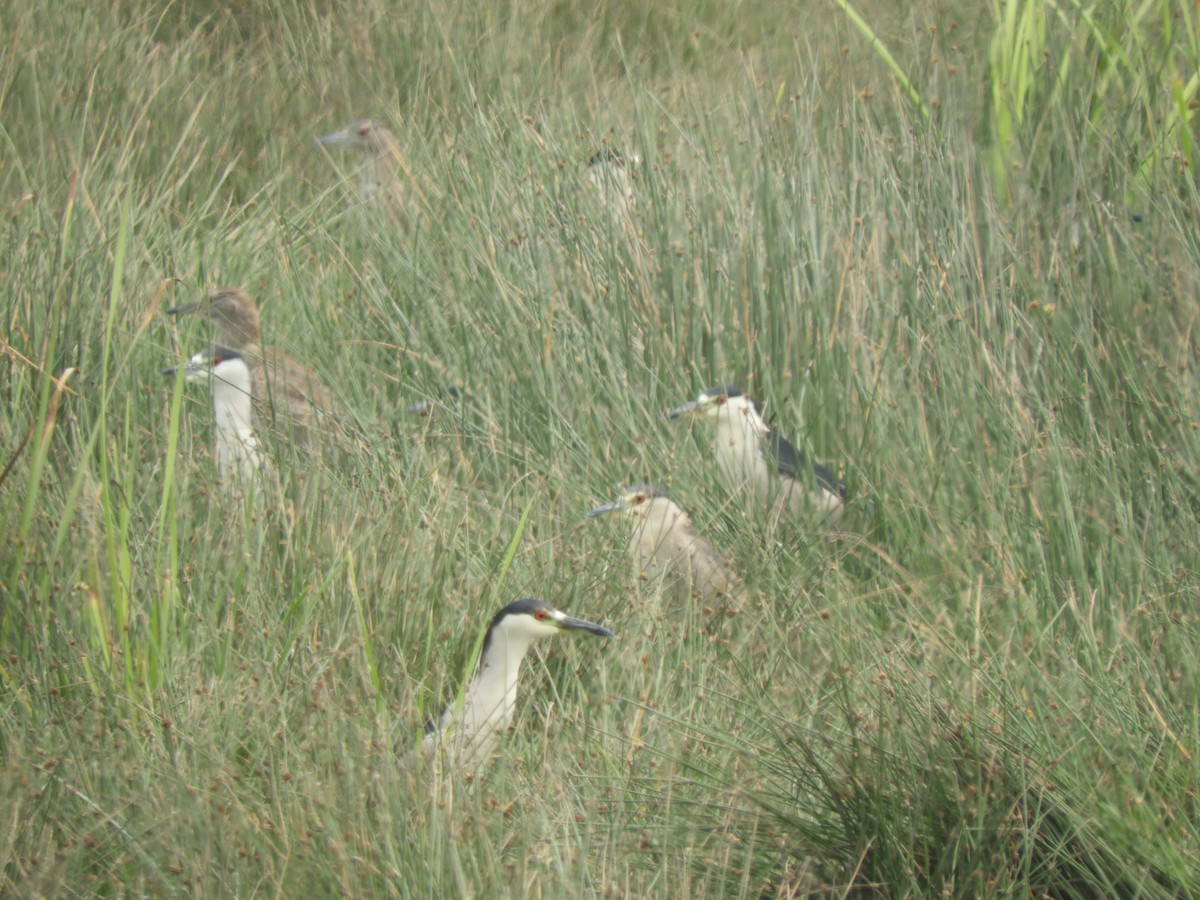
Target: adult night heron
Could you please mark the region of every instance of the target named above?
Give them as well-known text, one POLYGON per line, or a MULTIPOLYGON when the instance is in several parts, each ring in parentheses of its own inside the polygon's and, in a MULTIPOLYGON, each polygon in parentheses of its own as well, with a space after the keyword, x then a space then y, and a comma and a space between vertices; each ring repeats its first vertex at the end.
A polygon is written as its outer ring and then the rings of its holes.
MULTIPOLYGON (((269 463, 253 430, 250 389, 250 370, 244 358, 237 351, 216 345, 196 353, 182 368, 184 381, 211 385, 215 419, 215 431, 218 469, 222 483, 228 490, 251 484, 263 469, 269 471, 269 463)), ((165 376, 175 378, 181 367, 172 366, 162 370, 165 376)))
POLYGON ((453 704, 447 706, 438 720, 427 723, 423 750, 428 753, 440 746, 446 747, 460 762, 480 764, 490 756, 500 733, 510 726, 514 715, 521 664, 533 641, 565 632, 581 632, 614 639, 615 634, 603 626, 571 617, 539 600, 521 599, 509 604, 496 613, 486 630, 474 676, 465 690, 460 708, 453 704))
POLYGON ((186 304, 167 310, 171 315, 205 314, 216 328, 216 344, 233 349, 242 357, 250 372, 250 395, 258 406, 260 418, 267 421, 284 420, 282 429, 302 444, 307 442, 308 430, 326 416, 336 411, 336 405, 329 393, 312 372, 288 355, 274 350, 265 352, 261 345, 261 328, 259 314, 253 299, 240 288, 224 286, 210 291, 203 300, 186 304))
POLYGON ((740 600, 741 587, 738 580, 709 541, 701 535, 685 512, 664 492, 647 483, 626 488, 612 501, 589 511, 589 518, 617 511, 633 522, 628 548, 632 562, 644 576, 667 587, 680 589, 690 596, 693 591, 706 601, 721 597, 740 600))
POLYGON ((635 168, 641 161, 640 156, 634 152, 628 159, 619 149, 606 147, 599 150, 589 159, 585 172, 585 179, 594 187, 603 203, 615 214, 624 219, 631 215, 635 202, 634 190, 635 168))
POLYGON ((673 419, 690 414, 701 415, 716 425, 716 453, 718 466, 724 478, 736 489, 746 486, 774 511, 813 511, 825 523, 834 525, 843 512, 846 489, 845 483, 826 467, 806 460, 804 454, 766 425, 751 399, 735 386, 715 386, 701 393, 697 400, 672 409, 668 414, 673 419))
POLYGON ((324 148, 347 148, 357 152, 362 164, 359 173, 359 185, 361 196, 368 202, 382 202, 398 224, 408 223, 413 212, 409 208, 408 196, 410 189, 422 206, 427 205, 426 198, 412 176, 397 138, 384 124, 375 119, 365 118, 354 121, 344 128, 321 137, 316 142, 324 148), (398 179, 398 170, 404 174, 408 188, 398 179))

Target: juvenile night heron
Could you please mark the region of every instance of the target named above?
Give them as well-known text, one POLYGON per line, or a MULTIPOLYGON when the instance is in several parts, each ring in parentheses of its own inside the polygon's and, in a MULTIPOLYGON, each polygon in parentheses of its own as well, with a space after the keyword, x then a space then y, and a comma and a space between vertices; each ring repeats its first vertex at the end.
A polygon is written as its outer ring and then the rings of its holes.
MULTIPOLYGON (((218 469, 222 483, 228 490, 251 484, 263 469, 269 471, 269 463, 261 448, 252 426, 250 387, 250 370, 244 358, 233 349, 217 346, 197 352, 182 368, 184 381, 211 385, 215 419, 215 431, 218 469)), ((162 370, 165 376, 175 378, 181 367, 172 366, 162 370)))
POLYGON ((846 489, 845 483, 826 467, 806 460, 804 454, 783 438, 768 428, 751 399, 735 386, 715 386, 700 394, 697 400, 670 410, 668 416, 673 419, 690 414, 702 415, 716 426, 716 458, 723 477, 736 489, 747 486, 774 511, 814 511, 825 524, 835 524, 843 512, 846 489))
POLYGON ((521 664, 533 641, 565 632, 581 632, 614 639, 616 635, 605 627, 584 620, 573 618, 539 600, 521 599, 507 605, 494 615, 485 633, 475 674, 465 691, 460 708, 448 704, 437 722, 427 723, 423 749, 427 754, 440 746, 446 747, 460 762, 480 764, 490 756, 501 732, 509 727, 514 715, 521 664))
POLYGON ((647 483, 626 488, 612 501, 589 511, 588 516, 593 517, 617 511, 633 522, 628 548, 631 560, 644 576, 671 588, 682 589, 688 596, 694 591, 704 600, 725 597, 735 600, 740 599, 741 587, 738 580, 709 541, 700 534, 684 511, 664 492, 647 483))
POLYGON ((410 221, 412 215, 407 198, 410 189, 422 206, 427 205, 426 198, 412 176, 397 138, 384 124, 375 119, 365 118, 354 121, 344 128, 319 138, 316 143, 325 148, 349 148, 357 153, 361 161, 359 172, 359 185, 361 196, 368 202, 382 202, 400 225, 410 221), (397 170, 403 173, 410 188, 406 189, 397 175, 397 170))
POLYGON ((322 418, 335 412, 337 407, 330 394, 311 371, 286 354, 272 350, 264 352, 261 343, 261 330, 259 314, 253 299, 242 289, 227 286, 214 289, 201 301, 185 304, 167 311, 171 315, 205 314, 215 326, 217 344, 234 350, 244 361, 250 371, 250 394, 257 405, 260 418, 267 421, 282 420, 283 429, 302 444, 307 442, 309 428, 317 425, 322 418))

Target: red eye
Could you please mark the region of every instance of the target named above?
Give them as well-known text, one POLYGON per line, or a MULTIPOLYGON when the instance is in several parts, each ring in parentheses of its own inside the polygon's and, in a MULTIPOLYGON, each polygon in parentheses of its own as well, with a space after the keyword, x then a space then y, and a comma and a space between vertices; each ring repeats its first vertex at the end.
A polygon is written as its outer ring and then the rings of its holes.
POLYGON ((542 610, 537 610, 534 614, 535 619, 539 621, 544 621, 547 617, 546 611, 542 610))
POLYGON ((643 503, 646 498, 644 494, 639 494, 634 497, 634 505, 643 503))
POLYGON ((721 395, 716 398, 714 402, 718 405, 723 405, 727 402, 727 398, 725 395, 721 395))

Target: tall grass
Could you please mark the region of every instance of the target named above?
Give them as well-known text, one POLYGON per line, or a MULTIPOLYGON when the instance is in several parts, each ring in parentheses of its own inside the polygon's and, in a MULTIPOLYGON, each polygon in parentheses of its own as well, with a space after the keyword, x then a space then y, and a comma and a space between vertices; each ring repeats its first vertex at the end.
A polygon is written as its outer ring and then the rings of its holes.
MULTIPOLYGON (((8 540, 0 561, 0 863, 12 893, 792 896, 870 890, 889 895, 1191 896, 1197 879, 1197 584, 1196 193, 1166 148, 1185 141, 1188 82, 1155 119, 1132 113, 1167 68, 1195 71, 1193 45, 1159 7, 1138 6, 1139 43, 1172 57, 1138 84, 1073 63, 1026 95, 1010 130, 1027 164, 997 174, 996 32, 967 5, 912 12, 854 4, 895 68, 833 6, 816 4, 781 24, 777 7, 748 2, 677 10, 633 4, 402 7, 361 3, 172 7, 166 12, 14 4, 0 13, 8 43, 0 53, 4 302, 0 509, 8 540), (159 374, 210 339, 207 324, 162 313, 216 283, 241 283, 258 298, 268 341, 311 364, 344 404, 354 438, 314 455, 264 434, 280 486, 261 507, 234 503, 216 485, 209 397, 159 374), (613 627, 619 642, 550 642, 527 664, 515 727, 496 762, 473 778, 410 758, 424 718, 458 696, 487 618, 504 602, 527 594, 613 627), (666 421, 663 411, 719 380, 743 383, 785 435, 847 476, 853 497, 844 534, 756 515, 714 478, 710 433, 666 421), (635 479, 667 487, 744 577, 755 600, 726 639, 698 609, 667 608, 628 567, 620 524, 585 521, 588 506, 635 479), (366 114, 392 123, 429 207, 407 232, 356 198, 353 160, 318 152, 312 138, 366 114), (599 142, 642 152, 633 221, 610 215, 579 176, 599 142), (426 419, 403 413, 422 397, 437 403, 426 419)), ((1099 16, 1059 8, 1048 34, 1088 33, 1088 59, 1126 66, 1099 16)))
POLYGON ((1191 64, 1197 53, 1195 11, 1187 5, 1155 0, 1138 0, 1095 6, 1049 0, 993 0, 992 15, 995 25, 989 48, 989 70, 993 175, 1000 197, 1010 190, 1010 172, 1015 166, 1032 170, 1032 183, 1050 192, 1064 154, 1079 152, 1089 143, 1104 142, 1121 155, 1134 174, 1147 178, 1142 188, 1152 193, 1160 180, 1182 166, 1196 165, 1192 106, 1200 83, 1191 64), (1060 140, 1063 132, 1075 135, 1071 143, 1060 140))

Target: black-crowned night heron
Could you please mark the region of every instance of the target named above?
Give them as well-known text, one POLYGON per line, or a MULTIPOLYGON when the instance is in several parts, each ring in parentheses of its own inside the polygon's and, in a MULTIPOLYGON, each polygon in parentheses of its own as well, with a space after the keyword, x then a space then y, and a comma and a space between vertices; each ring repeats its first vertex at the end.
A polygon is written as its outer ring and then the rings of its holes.
POLYGON ((218 470, 223 484, 229 490, 252 483, 269 464, 253 430, 250 389, 250 370, 244 358, 234 350, 217 346, 200 351, 181 367, 173 366, 163 370, 164 375, 175 378, 181 368, 186 382, 210 385, 213 399, 218 470))
POLYGON ((263 352, 259 314, 253 299, 244 291, 235 287, 218 287, 207 294, 204 300, 182 305, 166 311, 171 315, 202 314, 215 325, 215 343, 233 350, 244 359, 250 373, 250 394, 257 405, 260 421, 279 421, 282 429, 300 443, 307 442, 309 428, 316 426, 325 416, 335 413, 337 408, 330 394, 311 371, 286 354, 272 350, 263 352))
POLYGON ((824 466, 806 460, 804 454, 783 438, 768 428, 751 399, 735 386, 715 386, 700 394, 699 399, 668 411, 671 419, 691 414, 701 415, 716 425, 716 456, 720 472, 735 490, 746 486, 774 511, 811 511, 827 524, 835 524, 843 512, 846 489, 845 483, 824 466))
POLYGON ((382 202, 398 224, 407 224, 413 215, 407 196, 410 190, 420 204, 426 205, 426 198, 413 178, 397 138, 384 124, 375 119, 365 118, 354 121, 344 128, 319 138, 316 143, 325 148, 348 148, 357 153, 361 161, 359 172, 359 187, 363 199, 370 202, 382 202), (410 188, 406 189, 398 177, 398 171, 403 173, 410 188))
POLYGON ((623 218, 631 214, 635 204, 634 188, 635 170, 641 161, 640 156, 635 153, 628 158, 616 148, 602 148, 589 159, 585 172, 585 179, 594 187, 603 203, 614 213, 623 218))
POLYGON ((566 632, 581 632, 614 639, 614 633, 602 626, 571 617, 539 600, 521 599, 507 605, 493 617, 485 633, 475 674, 466 689, 460 707, 453 704, 446 707, 438 721, 429 721, 422 749, 428 753, 442 745, 462 763, 481 763, 491 755, 500 733, 509 727, 514 715, 521 664, 533 641, 566 632))
POLYGON ((724 597, 739 602, 742 589, 738 580, 712 545, 697 530, 686 513, 664 492, 651 485, 644 484, 627 487, 612 501, 589 511, 589 518, 616 511, 632 521, 632 531, 628 547, 631 560, 644 576, 667 587, 680 588, 689 596, 694 590, 704 601, 724 597))

